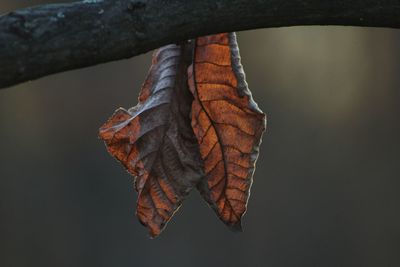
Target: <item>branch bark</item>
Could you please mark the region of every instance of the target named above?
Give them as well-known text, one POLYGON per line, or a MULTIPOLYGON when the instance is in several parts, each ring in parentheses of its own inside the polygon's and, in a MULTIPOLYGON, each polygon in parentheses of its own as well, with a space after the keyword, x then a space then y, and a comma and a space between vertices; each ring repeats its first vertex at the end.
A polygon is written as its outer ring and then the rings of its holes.
POLYGON ((123 0, 87 0, 79 2, 45 5, 18 10, 1 16, 0 21, 0 89, 51 74, 131 57, 144 53, 167 44, 181 41, 203 35, 262 28, 302 25, 341 25, 400 28, 400 0, 254 0, 123 0))

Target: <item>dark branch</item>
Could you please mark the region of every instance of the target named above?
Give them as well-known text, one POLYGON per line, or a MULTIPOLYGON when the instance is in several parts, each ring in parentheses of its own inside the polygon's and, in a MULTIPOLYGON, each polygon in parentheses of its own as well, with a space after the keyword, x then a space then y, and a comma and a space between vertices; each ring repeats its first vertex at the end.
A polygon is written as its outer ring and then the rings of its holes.
POLYGON ((51 74, 131 57, 173 42, 177 42, 198 36, 209 34, 261 28, 301 25, 345 25, 400 28, 400 0, 228 0, 176 0, 172 1, 158 0, 119 0, 113 1, 87 0, 81 2, 47 5, 23 9, 0 16, 0 88, 2 88, 51 74))

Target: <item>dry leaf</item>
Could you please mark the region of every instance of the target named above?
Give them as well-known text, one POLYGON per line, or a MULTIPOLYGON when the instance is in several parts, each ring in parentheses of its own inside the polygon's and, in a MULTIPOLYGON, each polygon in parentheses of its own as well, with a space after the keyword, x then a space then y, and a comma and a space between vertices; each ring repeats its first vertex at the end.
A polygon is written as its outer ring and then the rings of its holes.
POLYGON ((139 97, 139 104, 135 107, 128 110, 118 109, 112 117, 100 128, 100 137, 105 141, 108 151, 120 161, 132 175, 136 176, 135 187, 139 194, 137 204, 137 215, 142 224, 148 227, 152 237, 159 235, 167 223, 179 207, 182 201, 203 176, 202 167, 202 162, 199 155, 197 143, 190 125, 190 109, 193 98, 188 90, 187 79, 187 66, 191 59, 190 52, 185 45, 168 45, 154 52, 152 65, 139 97))
POLYGON ((205 199, 216 212, 220 219, 233 229, 241 231, 241 219, 246 210, 254 170, 262 134, 265 129, 265 116, 253 100, 247 85, 240 59, 235 33, 220 34, 197 38, 195 42, 193 63, 189 69, 189 86, 195 98, 192 107, 192 126, 200 147, 200 153, 204 163, 205 178, 200 181, 198 188, 205 199))
POLYGON ((108 151, 120 161, 130 173, 136 177, 135 186, 138 192, 137 215, 140 221, 149 228, 152 237, 159 235, 192 188, 196 185, 204 198, 224 222, 233 229, 241 230, 241 217, 245 213, 262 134, 265 129, 265 116, 254 101, 248 88, 240 61, 235 33, 226 33, 197 38, 194 42, 180 45, 169 45, 154 52, 152 66, 140 93, 138 106, 128 110, 120 109, 100 128, 100 137, 105 141, 108 151))

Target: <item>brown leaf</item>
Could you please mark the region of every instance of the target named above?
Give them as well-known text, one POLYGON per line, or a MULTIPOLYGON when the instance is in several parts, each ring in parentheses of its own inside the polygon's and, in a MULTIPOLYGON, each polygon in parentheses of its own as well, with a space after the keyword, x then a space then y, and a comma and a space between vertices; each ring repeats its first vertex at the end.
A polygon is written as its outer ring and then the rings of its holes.
POLYGON ((266 125, 265 115, 253 100, 247 85, 241 64, 235 33, 225 33, 198 38, 195 42, 193 63, 189 69, 189 86, 195 98, 192 107, 192 127, 200 145, 200 153, 204 163, 205 178, 201 180, 198 186, 199 190, 205 199, 216 212, 220 219, 233 229, 241 231, 241 219, 246 210, 255 164, 258 154, 261 137, 266 125))
POLYGON ((191 60, 186 46, 168 45, 154 52, 152 65, 139 97, 139 104, 135 107, 128 110, 118 109, 115 113, 100 129, 100 137, 105 141, 108 151, 120 161, 132 175, 136 176, 135 187, 139 194, 137 204, 137 215, 142 224, 148 227, 152 237, 158 236, 191 189, 195 186, 203 175, 202 166, 197 143, 190 125, 190 109, 193 98, 188 90, 187 81, 187 58, 191 60))

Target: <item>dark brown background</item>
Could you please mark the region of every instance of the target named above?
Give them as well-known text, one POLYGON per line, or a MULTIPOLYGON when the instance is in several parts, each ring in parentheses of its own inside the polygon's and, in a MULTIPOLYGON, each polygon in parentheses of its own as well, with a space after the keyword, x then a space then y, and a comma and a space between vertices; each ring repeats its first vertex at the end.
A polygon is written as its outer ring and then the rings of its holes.
MULTIPOLYGON (((400 30, 341 27, 295 27, 252 31, 239 33, 241 52, 250 87, 256 100, 269 117, 268 130, 263 143, 248 211, 244 221, 245 233, 235 234, 226 229, 194 190, 160 238, 151 241, 134 216, 136 194, 131 185, 132 179, 106 152, 103 144, 97 137, 97 129, 119 106, 130 107, 137 103, 137 95, 150 63, 150 54, 123 61, 60 74, 0 91, 0 266, 303 266, 400 266, 400 126, 399 122, 400 106, 400 30)), ((19 7, 37 4, 41 1, 0 0, 0 14, 19 7)))

